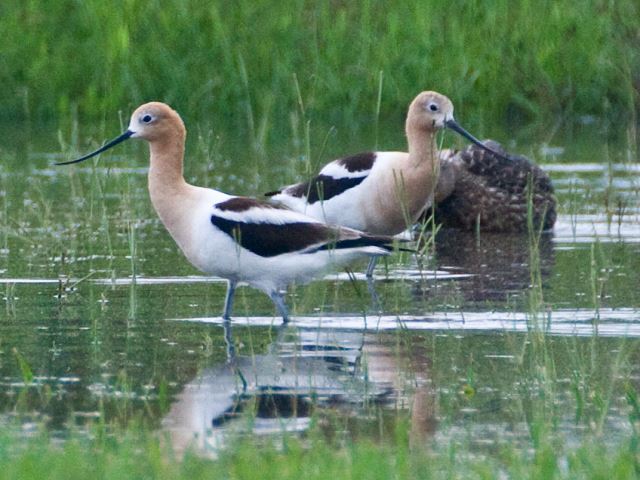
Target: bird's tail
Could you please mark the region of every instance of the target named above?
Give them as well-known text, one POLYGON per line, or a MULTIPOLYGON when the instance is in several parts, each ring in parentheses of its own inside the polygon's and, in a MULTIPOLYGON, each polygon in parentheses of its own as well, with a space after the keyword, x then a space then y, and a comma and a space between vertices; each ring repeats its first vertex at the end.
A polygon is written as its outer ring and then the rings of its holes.
POLYGON ((371 247, 371 246, 380 248, 390 253, 395 250, 416 253, 415 249, 404 247, 400 244, 406 244, 411 241, 407 239, 398 239, 390 236, 382 235, 375 235, 364 233, 360 233, 360 235, 356 238, 343 239, 336 242, 332 247, 337 249, 346 248, 371 247))

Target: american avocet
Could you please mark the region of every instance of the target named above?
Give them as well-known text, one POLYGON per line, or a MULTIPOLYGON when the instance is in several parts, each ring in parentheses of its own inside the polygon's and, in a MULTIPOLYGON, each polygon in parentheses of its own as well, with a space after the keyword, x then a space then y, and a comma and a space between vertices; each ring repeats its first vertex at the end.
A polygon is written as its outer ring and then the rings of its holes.
MULTIPOLYGON (((487 148, 454 121, 452 103, 446 96, 430 91, 423 91, 409 105, 405 127, 408 144, 408 152, 372 152, 362 153, 333 161, 324 166, 317 176, 310 181, 293 185, 266 194, 276 201, 320 220, 353 228, 373 234, 394 235, 402 232, 413 225, 430 202, 437 180, 439 164, 437 155, 436 136, 437 129, 448 128, 453 130, 483 148, 487 148)), ((367 270, 367 276, 371 277, 375 264, 373 257, 367 270)))
POLYGON ((133 112, 127 131, 95 151, 75 160, 58 163, 62 165, 84 161, 130 138, 140 138, 148 141, 150 146, 150 166, 148 174, 148 185, 151 201, 161 220, 189 261, 202 272, 226 278, 229 282, 225 302, 223 318, 230 319, 235 288, 238 282, 245 282, 269 295, 285 322, 289 316, 280 290, 293 281, 305 282, 322 272, 332 263, 340 265, 362 257, 373 257, 387 254, 392 250, 391 237, 370 235, 348 228, 330 226, 303 214, 251 198, 228 195, 219 191, 190 185, 183 178, 183 164, 186 130, 180 116, 166 104, 154 102, 142 105, 133 112))
POLYGON ((471 145, 462 150, 441 150, 440 155, 440 174, 435 192, 435 220, 443 226, 470 230, 478 227, 481 231, 496 232, 521 232, 527 230, 530 218, 533 228, 547 230, 552 228, 556 219, 556 201, 552 183, 548 175, 538 166, 525 157, 517 155, 508 155, 499 143, 489 140, 484 142, 492 151, 471 145))

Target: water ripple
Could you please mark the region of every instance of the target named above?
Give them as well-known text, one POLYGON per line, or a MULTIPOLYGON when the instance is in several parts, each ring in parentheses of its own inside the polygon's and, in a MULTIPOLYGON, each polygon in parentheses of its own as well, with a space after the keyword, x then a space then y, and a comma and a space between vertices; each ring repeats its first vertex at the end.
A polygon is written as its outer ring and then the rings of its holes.
MULTIPOLYGON (((317 328, 337 330, 365 330, 370 331, 393 330, 400 328, 411 330, 495 331, 525 332, 534 330, 553 335, 640 337, 640 311, 632 308, 622 308, 618 309, 604 308, 599 310, 589 309, 562 309, 546 312, 541 312, 536 316, 522 312, 497 312, 493 311, 477 312, 435 312, 423 317, 408 315, 383 315, 377 316, 347 315, 325 316, 292 316, 289 325, 302 328, 317 328)), ((280 319, 266 316, 238 317, 234 319, 233 324, 241 326, 268 326, 280 324, 280 319)), ((174 321, 205 323, 221 325, 225 322, 221 317, 197 317, 194 318, 170 319, 174 321)))

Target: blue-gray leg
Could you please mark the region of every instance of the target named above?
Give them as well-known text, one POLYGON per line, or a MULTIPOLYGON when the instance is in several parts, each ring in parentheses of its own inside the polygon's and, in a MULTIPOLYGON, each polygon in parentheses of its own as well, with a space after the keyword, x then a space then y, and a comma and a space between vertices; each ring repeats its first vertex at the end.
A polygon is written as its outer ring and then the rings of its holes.
POLYGON ((232 334, 232 328, 230 320, 225 319, 223 323, 224 335, 225 342, 227 347, 227 363, 232 367, 234 372, 238 377, 242 384, 242 393, 246 392, 248 385, 247 381, 242 372, 238 367, 236 360, 236 355, 235 346, 232 334))
POLYGON ((226 320, 230 320, 231 311, 232 311, 234 295, 237 283, 238 282, 229 280, 228 283, 225 301, 223 314, 222 318, 226 320))
POLYGON ((383 312, 381 304, 380 299, 376 291, 374 286, 373 273, 375 269, 377 263, 378 257, 374 256, 370 258, 369 264, 366 271, 366 278, 368 290, 369 291, 374 309, 379 313, 383 312))
POLYGON ((372 278, 375 268, 377 261, 377 256, 376 258, 375 256, 370 258, 370 261, 366 271, 366 277, 368 278, 372 278))
POLYGON ((288 310, 286 305, 282 294, 277 291, 269 292, 269 296, 275 305, 277 310, 282 317, 284 323, 287 323, 289 321, 289 317, 288 310))
POLYGON ((224 319, 223 326, 224 338, 226 346, 227 360, 228 363, 232 363, 236 359, 235 350, 235 346, 233 338, 231 324, 230 320, 224 319))
POLYGON ((367 277, 366 279, 367 283, 367 287, 372 301, 372 305, 375 310, 378 314, 382 314, 382 306, 379 295, 378 295, 376 290, 374 281, 372 277, 367 277))

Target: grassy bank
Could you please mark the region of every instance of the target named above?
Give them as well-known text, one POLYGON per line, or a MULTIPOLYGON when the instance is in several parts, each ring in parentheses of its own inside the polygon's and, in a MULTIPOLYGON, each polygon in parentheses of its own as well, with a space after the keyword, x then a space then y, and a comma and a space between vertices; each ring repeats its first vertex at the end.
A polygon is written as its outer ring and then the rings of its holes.
POLYGON ((356 2, 254 1, 223 2, 122 0, 111 2, 62 0, 55 2, 6 0, 0 6, 0 34, 4 40, 0 48, 0 118, 68 117, 71 113, 100 118, 151 99, 165 100, 190 116, 233 122, 258 136, 275 123, 286 125, 303 104, 305 119, 317 115, 372 119, 375 115, 379 88, 381 84, 380 116, 403 118, 405 107, 418 90, 432 88, 449 94, 467 118, 496 122, 540 120, 554 122, 560 118, 593 115, 625 123, 636 120, 640 86, 640 52, 636 47, 640 32, 640 13, 636 2, 507 1, 457 1, 417 0, 396 4, 373 1, 356 2))

